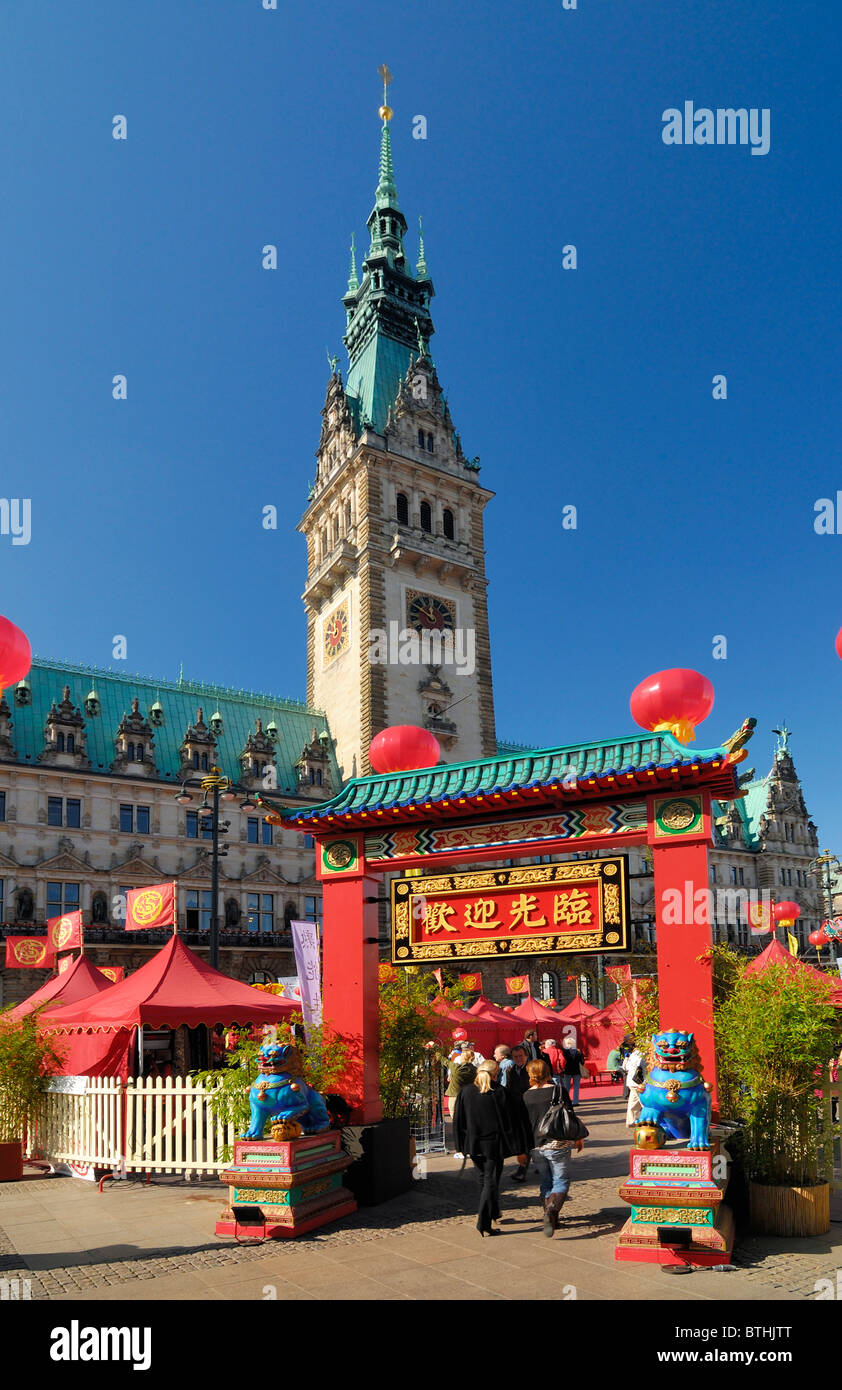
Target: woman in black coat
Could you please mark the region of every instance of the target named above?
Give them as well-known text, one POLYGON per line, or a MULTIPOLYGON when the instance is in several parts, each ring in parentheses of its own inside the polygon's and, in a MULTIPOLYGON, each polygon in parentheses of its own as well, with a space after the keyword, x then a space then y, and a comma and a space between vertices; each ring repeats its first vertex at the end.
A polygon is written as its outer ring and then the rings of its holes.
POLYGON ((485 1061, 479 1067, 474 1084, 462 1088, 457 1096, 454 1111, 454 1136, 458 1152, 470 1158, 479 1175, 480 1192, 477 1228, 482 1236, 499 1234, 491 1224, 500 1217, 499 1184, 504 1158, 515 1151, 514 1145, 518 1142, 513 1133, 504 1089, 495 1083, 499 1068, 495 1061, 485 1061))

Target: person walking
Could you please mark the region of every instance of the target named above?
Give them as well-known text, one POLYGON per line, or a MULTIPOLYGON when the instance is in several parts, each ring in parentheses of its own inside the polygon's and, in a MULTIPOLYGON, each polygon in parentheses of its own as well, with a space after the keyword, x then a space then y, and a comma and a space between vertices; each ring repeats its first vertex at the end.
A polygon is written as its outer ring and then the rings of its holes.
POLYGON ((525 1031, 524 1040, 522 1045, 527 1055, 527 1060, 544 1060, 549 1064, 549 1060, 545 1052, 541 1049, 538 1039, 537 1029, 533 1028, 529 1028, 525 1031))
POLYGON ((479 1200, 477 1227, 482 1236, 500 1234, 491 1224, 500 1219, 499 1184, 505 1155, 512 1151, 513 1137, 511 1133, 505 1094, 497 1079, 499 1069, 496 1061, 490 1060, 480 1064, 473 1084, 464 1085, 457 1095, 454 1113, 454 1135, 458 1152, 471 1159, 479 1178, 479 1200))
POLYGON ((638 1118, 642 1110, 640 1095, 645 1083, 644 1074, 644 1061, 643 1052, 634 1044, 632 1050, 624 1061, 623 1066, 628 1092, 628 1099, 626 1117, 626 1126, 632 1128, 636 1126, 638 1118))
POLYGON ((563 1051, 558 1045, 555 1039, 551 1038, 544 1041, 544 1051, 550 1067, 553 1083, 560 1082, 564 1069, 564 1056, 563 1051))
POLYGON ((528 1058, 525 1048, 521 1045, 517 1045, 511 1049, 512 1066, 507 1070, 506 1089, 512 1128, 523 1136, 522 1142, 517 1151, 517 1167, 511 1179, 516 1182, 524 1182, 526 1178, 531 1134, 528 1118, 523 1105, 523 1098, 530 1085, 527 1068, 528 1058))
POLYGON ((581 1077, 581 1070, 584 1066, 585 1060, 583 1053, 578 1049, 572 1036, 568 1036, 563 1040, 564 1068, 562 1079, 562 1084, 570 1097, 574 1105, 578 1103, 581 1077))
POLYGON ((545 1139, 535 1142, 538 1125, 552 1104, 563 1101, 572 1113, 573 1107, 563 1087, 552 1083, 548 1065, 539 1059, 528 1063, 530 1089, 524 1094, 524 1103, 532 1130, 533 1142, 531 1157, 538 1173, 540 1193, 544 1207, 543 1234, 551 1238, 558 1226, 559 1214, 569 1195, 571 1157, 574 1146, 578 1153, 583 1149, 584 1140, 545 1139))
POLYGON ((494 1050, 493 1056, 495 1061, 497 1061, 499 1070, 498 1083, 505 1088, 507 1083, 507 1075, 513 1064, 511 1057, 511 1048, 506 1044, 498 1044, 494 1050))
POLYGON ((450 1062, 448 1087, 445 1093, 448 1099, 451 1120, 453 1124, 456 1101, 461 1090, 464 1086, 472 1084, 477 1074, 477 1069, 472 1051, 464 1051, 450 1062))

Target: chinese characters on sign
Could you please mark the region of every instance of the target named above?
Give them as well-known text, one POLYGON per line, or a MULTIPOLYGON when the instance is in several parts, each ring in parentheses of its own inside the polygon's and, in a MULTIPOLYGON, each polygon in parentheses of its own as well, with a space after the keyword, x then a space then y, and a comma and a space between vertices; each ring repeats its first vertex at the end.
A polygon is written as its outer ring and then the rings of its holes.
POLYGON ((395 880, 392 885, 393 959, 396 963, 538 952, 545 954, 624 951, 628 949, 629 915, 627 862, 623 856, 586 861, 395 880))

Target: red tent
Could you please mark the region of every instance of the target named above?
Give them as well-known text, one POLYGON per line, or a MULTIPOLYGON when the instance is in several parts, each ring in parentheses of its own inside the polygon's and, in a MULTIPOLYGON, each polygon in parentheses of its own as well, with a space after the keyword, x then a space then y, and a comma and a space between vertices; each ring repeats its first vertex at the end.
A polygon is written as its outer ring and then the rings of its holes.
POLYGON ((524 1000, 514 1011, 512 1018, 522 1020, 523 1024, 527 1026, 531 1024, 538 1028, 540 1041, 542 1036, 547 1037, 557 1037, 560 1030, 559 1025, 560 1015, 547 1007, 539 1001, 528 995, 524 1000), (553 1031, 547 1031, 550 1025, 553 1031))
POLYGON ((556 1017, 566 1021, 578 1022, 598 1012, 597 1007, 580 998, 575 998, 563 1008, 557 1011, 556 1017))
POLYGON ((593 1013, 576 1025, 578 1037, 578 1046, 585 1056, 587 1064, 592 1071, 605 1071, 608 1053, 620 1044, 625 1036, 631 1031, 628 1009, 625 1002, 621 999, 593 1013))
POLYGON ((144 1025, 156 1028, 221 1024, 272 1023, 301 1014, 300 1005, 252 988, 219 972, 201 959, 174 933, 166 945, 136 972, 99 994, 44 1014, 44 1022, 66 1048, 64 1075, 127 1075, 135 1028, 144 1025))
POLYGON ((46 1005, 51 1001, 55 1001, 54 1007, 75 1003, 113 987, 112 983, 85 957, 80 955, 65 973, 53 976, 30 996, 3 1015, 7 1020, 18 1021, 39 1007, 46 1005))
POLYGON ((439 995, 432 1003, 432 1007, 441 1017, 443 1026, 439 1035, 439 1041, 443 1043, 451 1043, 453 1029, 464 1028, 467 1032, 469 1041, 473 1042, 484 1057, 490 1058, 499 1039, 497 1026, 451 1004, 439 995))
POLYGON ((523 1026, 518 1020, 515 1013, 507 1013, 482 994, 467 1011, 469 1015, 494 1025, 496 1032, 496 1041, 511 1045, 523 1040, 523 1026))
MULTIPOLYGON (((809 975, 819 977, 826 980, 832 977, 804 962, 800 961, 787 950, 774 936, 768 946, 748 964, 746 973, 750 975, 764 973, 770 966, 782 964, 797 971, 806 971, 809 975)), ((834 1006, 842 1008, 842 980, 833 980, 834 988, 830 997, 834 1006)))

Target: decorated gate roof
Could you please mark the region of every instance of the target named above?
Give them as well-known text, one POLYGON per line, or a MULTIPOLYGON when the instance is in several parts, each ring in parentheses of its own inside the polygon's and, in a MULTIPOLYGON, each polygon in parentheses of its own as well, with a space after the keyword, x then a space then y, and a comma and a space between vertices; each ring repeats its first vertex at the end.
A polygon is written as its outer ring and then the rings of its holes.
MULTIPOLYGON (((332 822, 342 827, 367 826, 380 822, 436 821, 507 809, 524 810, 532 806, 559 806, 607 794, 637 796, 646 791, 702 786, 722 801, 739 795, 735 766, 742 756, 737 735, 720 748, 694 750, 681 745, 670 733, 634 736, 519 753, 503 752, 494 757, 431 768, 351 779, 336 796, 320 804, 300 809, 276 808, 290 824, 303 829, 326 829, 332 822)), ((262 797, 263 805, 272 806, 271 798, 262 797)))

